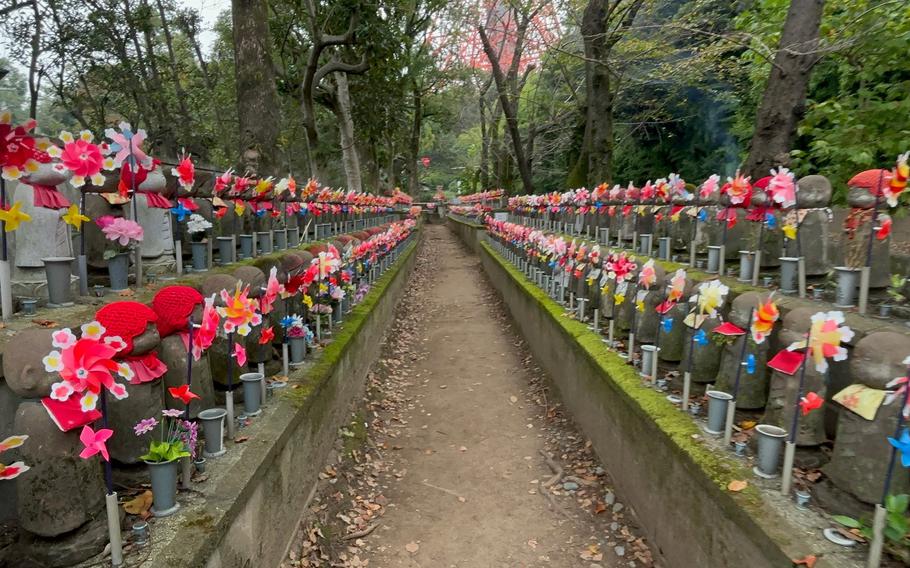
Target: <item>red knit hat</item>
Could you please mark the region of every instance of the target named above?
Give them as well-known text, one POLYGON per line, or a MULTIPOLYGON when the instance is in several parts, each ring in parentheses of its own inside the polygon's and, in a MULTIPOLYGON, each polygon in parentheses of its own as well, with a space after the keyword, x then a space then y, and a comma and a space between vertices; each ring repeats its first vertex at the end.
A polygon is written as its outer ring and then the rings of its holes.
POLYGON ((152 308, 157 315, 157 320, 156 324, 159 334, 163 338, 181 331, 185 331, 188 327, 188 320, 195 307, 204 301, 202 294, 194 288, 187 286, 168 286, 160 290, 154 297, 151 303, 152 308))
POLYGON ((106 328, 105 336, 120 336, 128 346, 118 356, 125 356, 132 352, 133 346, 132 339, 146 331, 148 324, 157 320, 157 315, 151 308, 142 303, 131 301, 119 301, 105 305, 96 314, 96 320, 106 328))

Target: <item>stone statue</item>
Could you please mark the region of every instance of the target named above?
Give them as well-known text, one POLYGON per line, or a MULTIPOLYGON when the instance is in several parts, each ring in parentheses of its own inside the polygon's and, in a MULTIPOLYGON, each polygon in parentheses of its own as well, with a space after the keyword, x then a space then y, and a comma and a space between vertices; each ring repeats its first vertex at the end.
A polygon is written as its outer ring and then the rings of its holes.
POLYGON ((747 342, 743 357, 755 356, 755 371, 751 375, 744 366, 740 374, 739 390, 737 394, 737 408, 748 409, 760 409, 766 405, 769 386, 769 372, 767 366, 771 342, 768 338, 762 344, 757 344, 753 341, 749 332, 750 325, 749 314, 751 309, 756 309, 765 298, 757 292, 746 292, 736 297, 732 303, 728 320, 746 332, 724 347, 715 384, 716 389, 732 394, 737 371, 740 366, 743 342, 747 342))
POLYGON ((832 189, 829 179, 820 175, 809 175, 798 180, 797 207, 795 211, 785 212, 781 225, 785 225, 787 216, 794 216, 792 220, 798 223, 797 239, 785 240, 784 254, 789 257, 805 257, 806 276, 822 276, 828 274, 833 264, 833 248, 830 237, 829 228, 831 217, 829 206, 832 194, 832 189))

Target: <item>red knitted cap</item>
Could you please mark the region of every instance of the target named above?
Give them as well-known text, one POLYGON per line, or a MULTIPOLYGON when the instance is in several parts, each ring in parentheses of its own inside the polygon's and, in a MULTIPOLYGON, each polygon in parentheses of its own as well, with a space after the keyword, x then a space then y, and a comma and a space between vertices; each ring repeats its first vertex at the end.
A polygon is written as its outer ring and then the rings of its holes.
POLYGON ((152 308, 157 315, 157 320, 156 324, 160 337, 163 338, 175 333, 186 330, 188 326, 188 320, 195 307, 203 301, 203 295, 194 288, 187 286, 168 286, 160 290, 154 297, 151 303, 152 308))
POLYGON ((132 352, 133 346, 132 339, 145 332, 148 324, 157 320, 157 315, 151 308, 142 303, 131 301, 119 301, 105 305, 96 314, 96 320, 106 328, 105 336, 120 336, 128 346, 119 356, 124 356, 132 352))

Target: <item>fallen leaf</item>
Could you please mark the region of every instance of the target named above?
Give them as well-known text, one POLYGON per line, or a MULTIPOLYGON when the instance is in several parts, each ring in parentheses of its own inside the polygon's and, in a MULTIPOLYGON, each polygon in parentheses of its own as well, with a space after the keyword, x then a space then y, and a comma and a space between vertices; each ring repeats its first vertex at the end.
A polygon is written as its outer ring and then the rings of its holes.
POLYGON ((757 421, 749 420, 745 420, 740 423, 740 427, 744 430, 749 430, 755 427, 757 423, 755 422, 757 421))
POLYGON ((123 508, 127 513, 135 515, 141 515, 149 511, 153 503, 153 495, 151 491, 147 490, 123 504, 123 508))
POLYGON ((40 319, 34 319, 30 321, 40 327, 49 328, 56 327, 58 323, 52 320, 40 319))
POLYGON ((733 480, 728 484, 727 489, 732 492, 737 492, 741 491, 747 487, 748 483, 742 480, 733 480))
POLYGON ((118 292, 118 296, 123 297, 131 297, 135 295, 135 291, 131 289, 126 289, 118 292))
POLYGON ((405 548, 408 552, 412 554, 416 553, 419 549, 419 545, 415 542, 411 542, 407 544, 406 543, 405 548))
POLYGON ((234 443, 238 443, 237 444, 245 442, 249 440, 249 436, 241 436, 234 439, 234 443))
POLYGON ((813 568, 817 561, 817 557, 814 555, 808 555, 800 559, 793 560, 794 565, 803 565, 809 568, 813 568))
POLYGON ((606 505, 602 502, 598 501, 597 503, 596 501, 594 508, 594 512, 595 514, 599 514, 605 512, 607 509, 606 505))

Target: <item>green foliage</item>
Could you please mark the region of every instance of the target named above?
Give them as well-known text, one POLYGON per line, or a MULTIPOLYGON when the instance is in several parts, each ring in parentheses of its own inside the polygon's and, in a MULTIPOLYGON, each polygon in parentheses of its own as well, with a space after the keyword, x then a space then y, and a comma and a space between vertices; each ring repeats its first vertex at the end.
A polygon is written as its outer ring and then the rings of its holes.
MULTIPOLYGON (((910 521, 907 514, 910 503, 910 495, 906 494, 893 495, 889 494, 886 498, 885 504, 886 514, 886 521, 884 532, 885 539, 895 545, 903 547, 910 545, 910 521)), ((857 519, 842 515, 836 515, 831 518, 836 522, 848 528, 857 529, 868 540, 872 540, 874 533, 871 521, 867 518, 857 519)))
POLYGON ((190 452, 186 451, 183 441, 179 441, 162 442, 152 441, 148 453, 139 458, 145 461, 159 463, 170 462, 182 458, 190 456, 190 452))

